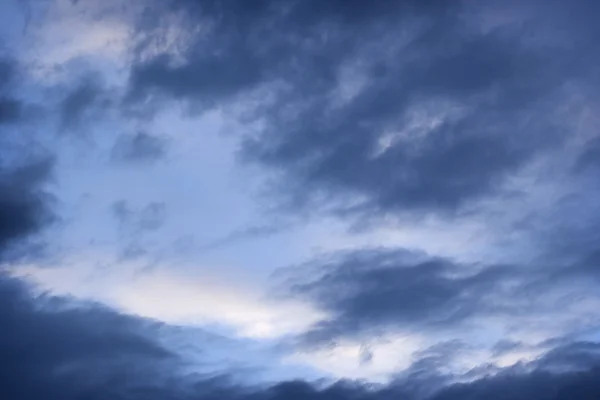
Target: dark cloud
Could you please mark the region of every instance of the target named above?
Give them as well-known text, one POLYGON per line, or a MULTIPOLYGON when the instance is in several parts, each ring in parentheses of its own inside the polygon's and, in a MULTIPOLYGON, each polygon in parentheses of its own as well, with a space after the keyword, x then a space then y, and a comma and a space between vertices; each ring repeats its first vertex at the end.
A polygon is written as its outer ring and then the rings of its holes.
POLYGON ((600 166, 600 137, 591 140, 586 143, 584 149, 580 155, 576 164, 576 168, 583 171, 588 172, 596 172, 600 166))
POLYGON ((53 164, 51 160, 47 159, 15 168, 5 168, 0 170, 0 254, 6 250, 7 246, 18 240, 23 240, 29 235, 36 233, 53 219, 49 204, 50 196, 44 189, 44 185, 51 174, 53 164))
POLYGON ((15 74, 15 66, 13 61, 9 59, 4 58, 0 58, 0 89, 4 89, 5 86, 11 81, 15 74))
MULTIPOLYGON (((15 146, 8 140, 9 132, 2 132, 0 151, 0 263, 16 242, 21 242, 40 231, 48 223, 53 219, 50 205, 51 199, 46 186, 52 175, 54 159, 46 154, 42 157, 34 157, 31 152, 31 146, 26 146, 25 152, 20 146, 15 146)), ((17 64, 11 57, 0 58, 0 124, 7 122, 17 122, 20 116, 21 108, 21 102, 13 98, 10 92, 17 76, 17 64)))
POLYGON ((444 390, 431 398, 437 400, 472 400, 484 398, 496 400, 505 399, 526 399, 530 398, 564 400, 573 398, 590 399, 596 398, 600 392, 600 387, 597 382, 599 370, 592 370, 581 373, 575 373, 560 375, 552 374, 542 371, 537 371, 529 374, 519 375, 506 374, 476 381, 468 384, 456 385, 444 390))
POLYGON ((506 311, 497 300, 508 294, 503 291, 502 284, 514 279, 523 284, 522 278, 515 268, 507 266, 483 266, 460 264, 444 259, 402 250, 363 250, 335 256, 330 260, 310 264, 302 269, 289 271, 294 276, 290 280, 292 295, 310 299, 330 314, 330 319, 319 323, 306 335, 309 342, 326 342, 341 337, 360 337, 383 333, 399 329, 419 332, 453 326, 471 317, 506 311))
POLYGON ((60 119, 63 129, 67 129, 77 127, 82 121, 86 117, 93 111, 95 107, 106 108, 109 106, 109 101, 106 97, 103 87, 97 78, 85 78, 75 85, 62 100, 59 106, 60 119))
MULTIPOLYGON (((310 301, 326 313, 327 318, 317 323, 305 333, 300 335, 300 345, 309 347, 335 344, 342 338, 363 341, 375 337, 384 337, 390 333, 435 335, 471 329, 489 318, 502 319, 508 328, 533 318, 552 318, 557 325, 564 320, 563 331, 575 334, 581 330, 592 329, 595 319, 585 311, 585 302, 597 299, 600 258, 597 251, 585 253, 573 262, 550 262, 546 260, 533 264, 498 265, 481 263, 459 263, 446 258, 430 256, 424 253, 399 249, 363 249, 338 253, 298 266, 280 271, 278 276, 284 281, 290 296, 310 301), (571 307, 575 310, 581 303, 581 314, 565 315, 556 311, 571 307)), ((510 341, 497 344, 492 351, 499 355, 518 348, 521 344, 510 341)))
POLYGON ((378 0, 367 3, 358 1, 332 1, 324 3, 316 0, 302 1, 288 0, 280 2, 269 0, 261 0, 248 2, 237 0, 225 3, 218 1, 197 2, 186 0, 175 0, 155 3, 154 14, 146 13, 139 29, 146 34, 153 29, 161 12, 180 12, 184 14, 181 27, 190 27, 199 21, 205 22, 210 25, 210 32, 191 38, 191 45, 188 52, 189 61, 183 65, 173 65, 168 55, 160 55, 153 59, 134 65, 131 76, 131 95, 142 96, 155 91, 175 96, 202 99, 210 103, 232 96, 268 81, 291 78, 298 83, 306 83, 305 79, 326 78, 311 82, 311 86, 335 84, 324 79, 331 78, 340 61, 337 57, 352 55, 355 43, 349 42, 362 33, 379 33, 377 25, 389 28, 408 17, 413 17, 416 12, 442 13, 455 8, 440 1, 420 1, 393 2, 378 0), (329 37, 321 37, 326 30, 329 37), (329 55, 323 50, 330 50, 329 55))
MULTIPOLYGON (((526 6, 513 5, 515 13, 523 11, 525 22, 509 20, 485 27, 483 17, 504 7, 492 2, 488 10, 469 2, 331 2, 291 1, 207 2, 173 1, 171 10, 182 10, 192 21, 201 21, 208 31, 191 37, 184 63, 175 63, 166 53, 132 66, 130 88, 131 98, 171 97, 210 107, 256 90, 263 99, 254 116, 267 126, 262 133, 247 140, 242 153, 251 160, 257 160, 282 172, 281 191, 294 206, 324 206, 365 211, 457 211, 488 195, 500 193, 506 179, 564 140, 566 123, 558 114, 570 96, 564 86, 589 81, 593 75, 586 56, 592 47, 590 26, 564 25, 563 36, 553 38, 551 28, 526 6), (575 40, 578 46, 560 46, 560 40, 575 40), (540 37, 530 38, 530 31, 538 29, 540 37)), ((570 7, 553 3, 554 23, 563 26, 557 16, 563 8, 583 14, 589 2, 580 2, 570 7)), ((147 34, 153 20, 149 17, 142 26, 147 34)))
POLYGON ((15 77, 16 73, 16 67, 14 61, 7 59, 0 59, 0 125, 2 124, 14 122, 18 121, 22 113, 23 105, 21 101, 13 97, 9 92, 8 88, 15 77))
POLYGON ((22 104, 20 101, 10 98, 0 98, 0 124, 14 122, 18 120, 21 114, 22 110, 22 104))
POLYGON ((1 275, 0 280, 0 323, 3 327, 0 336, 0 385, 3 399, 33 399, 42 397, 68 399, 140 398, 139 390, 151 390, 160 376, 156 369, 162 362, 166 363, 172 356, 149 336, 151 329, 141 321, 92 304, 79 304, 63 299, 44 296, 36 297, 20 282, 1 275))
POLYGON ((123 135, 118 138, 112 150, 112 158, 114 161, 138 164, 152 163, 165 157, 167 153, 167 143, 165 139, 155 135, 140 131, 133 135, 123 135))

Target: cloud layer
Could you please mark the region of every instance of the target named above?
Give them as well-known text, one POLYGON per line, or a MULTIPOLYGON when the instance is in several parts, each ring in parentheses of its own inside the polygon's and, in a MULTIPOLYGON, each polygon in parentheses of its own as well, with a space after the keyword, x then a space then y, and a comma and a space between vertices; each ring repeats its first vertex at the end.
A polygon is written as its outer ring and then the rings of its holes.
POLYGON ((14 2, 0 7, 0 35, 6 35, 0 57, 0 390, 9 399, 195 399, 266 400, 335 398, 341 400, 415 399, 594 399, 600 396, 599 198, 600 137, 597 131, 597 2, 589 0, 514 1, 256 0, 142 0, 14 2))

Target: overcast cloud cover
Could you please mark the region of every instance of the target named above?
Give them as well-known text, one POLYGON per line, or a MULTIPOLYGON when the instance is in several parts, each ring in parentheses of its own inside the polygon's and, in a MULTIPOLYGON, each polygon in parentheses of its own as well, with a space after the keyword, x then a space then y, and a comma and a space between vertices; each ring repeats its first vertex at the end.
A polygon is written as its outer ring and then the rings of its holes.
POLYGON ((3 0, 0 4, 0 396, 4 399, 142 399, 311 400, 600 399, 600 93, 599 4, 596 0, 403 0, 3 0))

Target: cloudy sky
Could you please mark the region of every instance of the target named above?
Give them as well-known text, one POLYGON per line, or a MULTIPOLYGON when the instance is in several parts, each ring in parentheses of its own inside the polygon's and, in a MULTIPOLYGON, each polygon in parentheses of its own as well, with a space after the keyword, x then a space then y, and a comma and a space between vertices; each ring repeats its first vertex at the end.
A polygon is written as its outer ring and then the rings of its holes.
POLYGON ((57 399, 72 400, 142 399, 317 400, 599 399, 600 393, 600 48, 599 2, 590 0, 0 0, 0 395, 9 400, 57 399))

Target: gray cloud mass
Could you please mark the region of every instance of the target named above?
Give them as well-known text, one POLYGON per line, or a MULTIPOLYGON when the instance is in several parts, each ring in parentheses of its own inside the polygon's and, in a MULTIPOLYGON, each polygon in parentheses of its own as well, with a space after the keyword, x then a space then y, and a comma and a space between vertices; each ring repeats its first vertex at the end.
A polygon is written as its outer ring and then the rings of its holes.
MULTIPOLYGON (((282 173, 281 190, 295 206, 311 204, 321 198, 338 201, 338 207, 369 211, 454 212, 485 196, 501 193, 507 179, 548 151, 564 144, 568 134, 564 119, 554 117, 569 94, 564 87, 595 79, 587 61, 572 65, 592 50, 586 26, 571 25, 565 40, 576 40, 579 46, 558 48, 551 42, 528 40, 527 33, 541 23, 532 17, 525 25, 509 22, 496 28, 481 28, 475 16, 469 19, 470 2, 324 2, 309 1, 259 2, 255 4, 175 1, 172 6, 185 8, 186 13, 210 26, 209 34, 191 37, 184 64, 173 64, 167 54, 133 65, 129 90, 134 99, 154 93, 199 103, 210 109, 220 101, 264 88, 267 100, 258 107, 256 118, 262 119, 267 127, 257 136, 245 141, 244 156, 275 168, 282 173), (345 87, 357 86, 355 93, 340 100, 345 87), (344 71, 350 71, 350 78, 344 78, 344 71), (433 121, 426 125, 423 118, 433 121)), ((576 2, 571 8, 561 3, 556 8, 580 12, 591 3, 576 2)))

